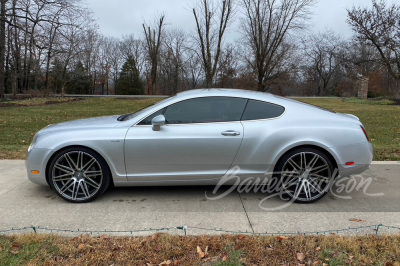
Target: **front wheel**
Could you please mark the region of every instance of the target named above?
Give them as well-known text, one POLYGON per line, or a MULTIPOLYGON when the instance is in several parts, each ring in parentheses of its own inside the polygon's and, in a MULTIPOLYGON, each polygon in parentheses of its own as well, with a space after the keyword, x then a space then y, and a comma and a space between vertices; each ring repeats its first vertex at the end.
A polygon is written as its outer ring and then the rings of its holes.
POLYGON ((333 181, 334 169, 332 162, 328 156, 319 150, 311 148, 299 148, 284 155, 277 165, 275 172, 280 180, 282 192, 285 195, 295 202, 300 203, 309 203, 314 202, 324 197, 330 189, 331 183, 333 181))
POLYGON ((60 197, 69 202, 80 203, 91 201, 105 192, 110 183, 110 176, 107 164, 106 163, 103 158, 96 153, 86 148, 77 147, 75 148, 68 148, 57 153, 51 161, 48 174, 50 185, 60 197))

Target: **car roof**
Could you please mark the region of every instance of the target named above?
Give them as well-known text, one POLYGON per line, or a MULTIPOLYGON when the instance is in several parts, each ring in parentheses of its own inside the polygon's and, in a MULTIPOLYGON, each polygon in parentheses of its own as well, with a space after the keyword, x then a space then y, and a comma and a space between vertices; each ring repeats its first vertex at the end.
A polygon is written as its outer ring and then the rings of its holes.
POLYGON ((179 98, 193 98, 197 97, 218 96, 224 96, 239 97, 259 99, 270 99, 274 97, 273 95, 269 93, 256 91, 237 89, 214 88, 210 89, 206 89, 202 88, 204 89, 197 89, 185 91, 178 93, 177 96, 179 98))
POLYGON ((299 110, 296 108, 301 108, 302 112, 307 110, 314 113, 323 111, 324 112, 331 112, 331 111, 305 103, 272 94, 271 93, 256 91, 237 89, 216 88, 208 89, 202 89, 198 89, 190 90, 178 93, 175 98, 175 101, 177 101, 200 97, 220 96, 231 97, 237 97, 258 100, 265 101, 271 103, 280 105, 285 107, 286 111, 290 108, 294 110, 299 110))

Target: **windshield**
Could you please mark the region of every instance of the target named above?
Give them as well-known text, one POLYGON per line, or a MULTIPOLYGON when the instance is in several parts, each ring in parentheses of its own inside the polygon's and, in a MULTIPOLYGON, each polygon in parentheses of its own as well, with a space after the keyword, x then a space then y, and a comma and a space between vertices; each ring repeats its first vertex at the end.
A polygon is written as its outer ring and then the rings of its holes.
POLYGON ((169 97, 165 99, 150 106, 144 108, 134 113, 122 115, 119 118, 118 116, 118 121, 125 121, 129 120, 146 112, 151 108, 155 107, 162 104, 167 101, 168 101, 174 97, 175 97, 174 95, 173 97, 169 97))

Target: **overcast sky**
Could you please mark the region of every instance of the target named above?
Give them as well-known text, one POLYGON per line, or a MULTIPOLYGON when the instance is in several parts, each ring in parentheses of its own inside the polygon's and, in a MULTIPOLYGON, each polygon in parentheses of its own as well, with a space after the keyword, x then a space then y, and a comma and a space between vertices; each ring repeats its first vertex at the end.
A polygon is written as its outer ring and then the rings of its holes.
MULTIPOLYGON (((166 21, 169 28, 180 28, 188 32, 195 29, 193 14, 191 12, 191 7, 193 7, 195 0, 100 0, 86 0, 88 7, 92 10, 100 28, 100 32, 107 36, 121 37, 123 35, 134 34, 138 36, 142 34, 142 25, 143 21, 151 23, 158 14, 162 13, 166 13, 166 21)), ((346 22, 346 8, 350 8, 353 6, 371 7, 371 0, 319 0, 319 2, 312 10, 314 14, 310 24, 310 30, 314 32, 322 31, 327 28, 331 29, 344 37, 350 37, 352 33, 346 22)), ((236 27, 230 27, 230 38, 235 35, 236 27)), ((389 0, 388 3, 392 3, 400 0, 389 0)))

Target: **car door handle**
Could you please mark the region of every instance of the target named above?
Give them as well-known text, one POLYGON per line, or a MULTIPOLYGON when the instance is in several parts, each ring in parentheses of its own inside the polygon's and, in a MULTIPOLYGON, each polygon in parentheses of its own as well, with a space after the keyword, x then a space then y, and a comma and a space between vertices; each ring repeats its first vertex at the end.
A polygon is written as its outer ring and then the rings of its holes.
POLYGON ((236 136, 240 135, 240 132, 231 130, 227 130, 229 131, 225 131, 221 133, 223 136, 236 136))

